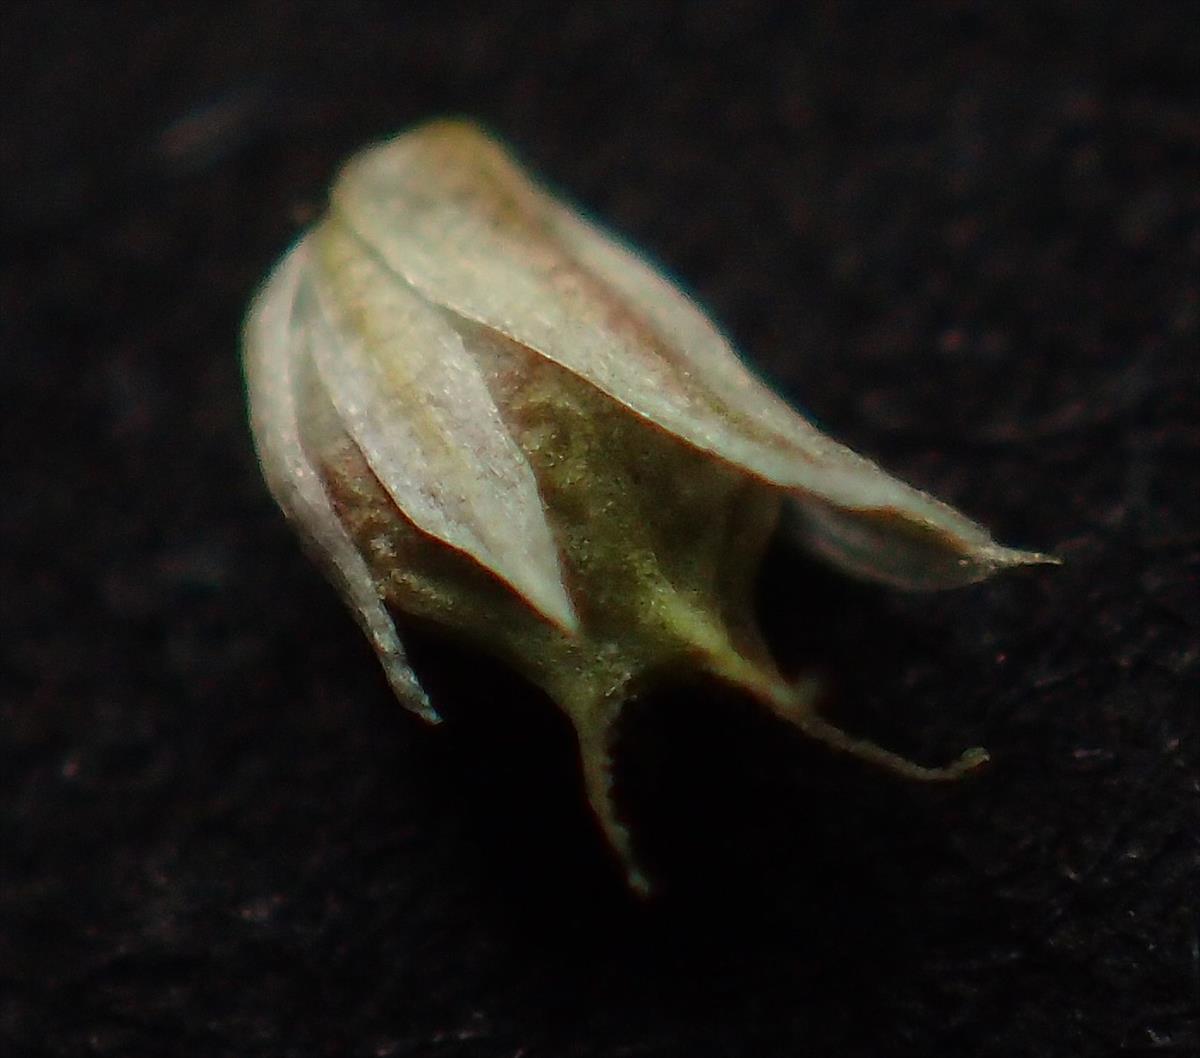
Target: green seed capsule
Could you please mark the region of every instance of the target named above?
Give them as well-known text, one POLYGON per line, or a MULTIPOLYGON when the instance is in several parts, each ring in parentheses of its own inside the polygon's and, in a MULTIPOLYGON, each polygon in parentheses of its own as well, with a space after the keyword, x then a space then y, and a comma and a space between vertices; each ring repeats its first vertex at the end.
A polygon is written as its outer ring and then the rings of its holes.
POLYGON ((651 687, 697 671, 744 689, 779 716, 819 740, 918 779, 950 778, 984 759, 974 750, 948 768, 926 769, 841 732, 814 713, 812 682, 790 683, 778 673, 759 634, 750 601, 755 575, 785 506, 804 546, 855 576, 910 589, 935 589, 978 581, 1005 567, 1052 559, 1001 547, 980 526, 821 434, 753 376, 701 311, 651 266, 537 186, 496 143, 470 124, 435 121, 356 155, 337 177, 328 214, 284 257, 254 302, 246 327, 245 359, 255 444, 270 490, 354 610, 400 700, 431 721, 438 715, 406 661, 389 609, 425 619, 499 657, 548 692, 577 729, 590 805, 636 888, 646 888, 610 796, 611 741, 623 703, 651 687))

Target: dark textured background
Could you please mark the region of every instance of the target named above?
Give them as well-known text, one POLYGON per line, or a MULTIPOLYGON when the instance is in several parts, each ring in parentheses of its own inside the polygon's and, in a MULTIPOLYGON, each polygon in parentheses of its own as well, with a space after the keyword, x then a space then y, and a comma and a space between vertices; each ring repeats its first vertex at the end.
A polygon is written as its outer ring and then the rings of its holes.
POLYGON ((1192 3, 521 5, 259 3, 235 4, 13 4, 3 21, 3 413, 0 424, 0 1050, 7 1054, 595 1058, 1186 1055, 1200 1043, 1200 698, 1197 334, 1200 315, 1200 53, 1192 3), (826 671, 844 724, 930 762, 982 741, 996 757, 988 775, 954 788, 920 789, 824 754, 713 688, 679 687, 635 710, 625 731, 621 794, 662 896, 648 907, 627 899, 581 804, 568 732, 527 687, 430 641, 414 652, 451 722, 433 732, 396 707, 358 630, 297 548, 260 482, 244 420, 237 345, 240 316, 258 278, 317 210, 337 160, 368 140, 445 111, 484 117, 550 179, 682 275, 763 370, 833 432, 986 521, 1006 542, 1055 549, 1067 563, 939 597, 905 597, 852 584, 796 557, 773 555, 762 604, 782 657, 826 671))

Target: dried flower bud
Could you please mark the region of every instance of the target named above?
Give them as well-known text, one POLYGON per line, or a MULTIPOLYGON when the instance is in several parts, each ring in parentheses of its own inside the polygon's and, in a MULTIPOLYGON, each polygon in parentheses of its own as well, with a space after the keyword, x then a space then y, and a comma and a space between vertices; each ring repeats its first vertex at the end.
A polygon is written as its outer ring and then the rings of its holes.
POLYGON ((437 715, 406 661, 388 608, 432 622, 504 659, 549 694, 577 728, 590 805, 636 887, 645 887, 610 796, 611 737, 624 701, 661 681, 697 671, 744 689, 789 723, 827 743, 916 778, 949 778, 982 759, 978 750, 946 769, 926 769, 843 733, 815 714, 812 682, 790 683, 779 674, 759 635, 751 605, 753 581, 785 504, 805 545, 851 574, 909 589, 940 588, 977 581, 1002 568, 1047 558, 998 546, 980 526, 821 434, 753 376, 701 311, 651 266, 535 185, 497 144, 469 124, 437 121, 351 158, 334 185, 329 213, 283 258, 255 302, 247 323, 245 356, 254 435, 264 473, 276 499, 331 575, 375 647, 397 697, 430 721, 437 715))

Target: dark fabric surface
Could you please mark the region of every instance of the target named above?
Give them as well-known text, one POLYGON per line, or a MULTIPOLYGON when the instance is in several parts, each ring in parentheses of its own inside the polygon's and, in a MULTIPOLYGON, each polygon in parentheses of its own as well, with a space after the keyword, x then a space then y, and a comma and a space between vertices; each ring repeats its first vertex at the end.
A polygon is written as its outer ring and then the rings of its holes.
POLYGON ((0 1050, 7 1054, 595 1058, 1184 1055, 1200 1044, 1200 680, 1197 334, 1200 315, 1200 56, 1191 3, 519 5, 259 3, 240 4, 16 4, 3 18, 3 286, 0 469, 0 1050), (569 734, 544 701, 487 662, 420 639, 413 654, 450 722, 433 731, 397 707, 355 626, 299 550, 261 485, 243 414, 237 329, 254 284, 320 206, 336 162, 363 143, 435 113, 472 113, 503 133, 548 178, 681 275, 762 370, 830 431, 983 520, 1006 542, 1055 550, 1066 562, 942 596, 908 597, 855 584, 780 550, 763 580, 763 613, 782 659, 829 676, 832 713, 847 726, 930 763, 982 742, 996 758, 988 774, 954 787, 916 788, 820 751, 714 687, 678 687, 638 706, 625 726, 619 793, 661 895, 647 906, 628 898, 583 808, 569 734))

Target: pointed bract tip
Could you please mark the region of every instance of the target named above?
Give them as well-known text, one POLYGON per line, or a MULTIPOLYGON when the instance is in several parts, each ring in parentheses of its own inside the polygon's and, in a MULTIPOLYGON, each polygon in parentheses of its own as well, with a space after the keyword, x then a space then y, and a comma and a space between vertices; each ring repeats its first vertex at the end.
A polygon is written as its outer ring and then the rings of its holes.
POLYGON ((1049 553, 998 547, 992 559, 996 566, 1005 568, 1029 565, 1063 565, 1063 560, 1059 557, 1049 553))

